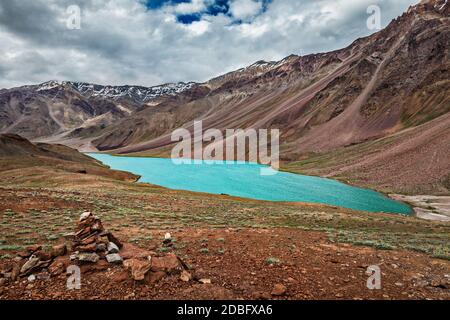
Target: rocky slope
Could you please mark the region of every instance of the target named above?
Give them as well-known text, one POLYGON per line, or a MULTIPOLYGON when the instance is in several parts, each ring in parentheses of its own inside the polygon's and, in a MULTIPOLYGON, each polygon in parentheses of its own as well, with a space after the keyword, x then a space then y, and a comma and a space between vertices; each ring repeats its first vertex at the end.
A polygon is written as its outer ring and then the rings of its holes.
POLYGON ((49 81, 38 85, 26 86, 0 91, 0 132, 16 133, 35 140, 63 141, 68 138, 82 138, 95 136, 99 131, 117 121, 128 116, 148 104, 152 105, 181 93, 195 86, 193 83, 168 84, 150 88, 135 86, 104 86, 93 84, 63 81, 49 81))
POLYGON ((0 172, 4 181, 13 181, 16 183, 23 181, 33 184, 33 181, 46 181, 50 186, 52 183, 51 178, 60 177, 59 185, 85 179, 90 179, 94 180, 98 183, 104 178, 112 180, 125 181, 131 182, 135 181, 139 178, 131 173, 111 170, 96 160, 73 149, 62 145, 56 145, 41 143, 32 143, 28 140, 20 136, 13 134, 0 134, 0 172))
POLYGON ((282 135, 282 154, 285 159, 298 159, 300 155, 310 152, 323 152, 382 137, 424 123, 447 113, 450 109, 450 71, 449 3, 441 1, 432 1, 419 4, 389 24, 387 28, 369 37, 357 40, 348 47, 334 52, 302 56, 291 56, 279 62, 258 62, 251 66, 211 80, 202 86, 206 89, 194 100, 182 100, 161 105, 157 108, 141 110, 111 128, 93 143, 103 150, 119 149, 118 153, 130 153, 147 151, 170 144, 170 134, 173 129, 182 126, 190 128, 194 119, 203 119, 205 128, 280 128, 282 135))

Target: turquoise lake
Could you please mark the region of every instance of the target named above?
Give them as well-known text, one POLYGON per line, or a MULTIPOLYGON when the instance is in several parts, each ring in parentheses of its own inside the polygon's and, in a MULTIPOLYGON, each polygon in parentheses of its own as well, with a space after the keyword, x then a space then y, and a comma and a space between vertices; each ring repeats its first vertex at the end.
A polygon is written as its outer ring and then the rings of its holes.
POLYGON ((140 182, 144 182, 177 190, 185 190, 215 194, 223 194, 252 199, 274 201, 301 202, 318 203, 358 210, 373 212, 381 212, 401 214, 411 214, 411 208, 405 204, 393 200, 375 191, 350 186, 334 180, 329 179, 282 172, 266 176, 260 175, 260 169, 265 166, 253 163, 201 164, 187 164, 177 165, 173 163, 171 159, 161 158, 119 157, 106 154, 89 153, 88 155, 100 161, 113 169, 127 171, 141 176, 140 182))

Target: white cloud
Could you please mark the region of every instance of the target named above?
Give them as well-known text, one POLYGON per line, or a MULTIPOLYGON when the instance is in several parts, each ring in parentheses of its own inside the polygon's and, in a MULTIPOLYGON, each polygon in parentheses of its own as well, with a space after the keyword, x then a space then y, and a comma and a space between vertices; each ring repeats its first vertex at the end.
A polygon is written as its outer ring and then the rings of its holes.
POLYGON ((262 9, 262 2, 257 1, 253 0, 233 0, 230 4, 230 11, 234 18, 241 20, 245 20, 253 17, 260 13, 262 9))
POLYGON ((264 11, 256 15, 259 9, 235 9, 228 15, 203 15, 202 20, 186 25, 176 20, 175 12, 191 13, 214 0, 193 1, 182 7, 163 7, 157 10, 148 10, 141 0, 36 0, 32 1, 0 1, 0 88, 43 82, 51 79, 83 81, 105 84, 138 84, 147 86, 179 81, 201 81, 250 64, 258 60, 272 60, 281 59, 290 54, 304 54, 334 50, 347 45, 357 38, 372 33, 366 26, 366 6, 368 2, 381 5, 383 26, 418 0, 305 0, 301 1, 283 0, 273 0, 264 11), (80 4, 82 11, 81 30, 67 30, 65 22, 67 5, 80 4), (233 23, 234 18, 253 15, 252 19, 246 18, 242 24, 233 23))
POLYGON ((191 0, 191 2, 186 2, 180 3, 176 5, 173 11, 178 14, 190 14, 200 12, 205 10, 206 9, 206 5, 205 0, 191 0))

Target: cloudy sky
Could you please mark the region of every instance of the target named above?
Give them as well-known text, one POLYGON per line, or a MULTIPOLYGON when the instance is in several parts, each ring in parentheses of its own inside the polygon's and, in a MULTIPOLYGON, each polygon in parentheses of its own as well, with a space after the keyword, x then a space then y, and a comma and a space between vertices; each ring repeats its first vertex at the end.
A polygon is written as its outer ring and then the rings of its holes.
POLYGON ((367 29, 367 8, 374 4, 381 8, 381 26, 385 26, 418 0, 32 0, 0 0, 0 88, 39 83, 53 79, 91 82, 102 84, 137 84, 147 86, 170 82, 187 81, 201 81, 250 64, 258 60, 279 60, 290 54, 306 54, 333 50, 346 46, 359 37, 368 35, 376 31, 367 29), (67 9, 76 4, 81 10, 80 29, 69 29, 67 25, 74 26, 73 12, 67 9))

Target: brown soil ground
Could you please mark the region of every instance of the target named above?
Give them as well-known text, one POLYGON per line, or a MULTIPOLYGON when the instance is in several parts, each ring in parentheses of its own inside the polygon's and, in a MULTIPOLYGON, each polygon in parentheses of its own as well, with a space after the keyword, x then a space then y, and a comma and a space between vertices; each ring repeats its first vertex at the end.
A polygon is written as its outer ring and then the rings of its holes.
MULTIPOLYGON (((135 283, 122 267, 106 265, 95 268, 89 267, 83 268, 81 290, 66 290, 66 274, 51 280, 37 280, 30 285, 26 279, 1 289, 0 299, 262 299, 266 298, 293 299, 450 299, 450 291, 440 284, 450 272, 450 263, 442 260, 432 259, 423 254, 401 251, 385 251, 342 244, 333 244, 321 233, 289 229, 264 229, 258 230, 229 228, 224 230, 202 229, 185 229, 176 231, 173 235, 179 245, 176 251, 200 278, 211 279, 212 284, 202 284, 196 281, 184 282, 174 275, 155 282, 135 283), (369 265, 379 265, 382 272, 382 290, 370 290, 365 286, 368 276, 365 272, 369 265), (274 284, 282 284, 287 287, 286 295, 279 297, 270 297, 274 284), (271 257, 279 259, 279 263, 270 266, 266 260, 271 257)), ((154 248, 161 242, 156 239, 149 248, 154 248)), ((163 232, 155 232, 160 240, 163 236, 163 232)))
MULTIPOLYGON (((185 218, 170 219, 147 226, 144 221, 134 224, 125 218, 110 213, 102 218, 106 226, 111 228, 120 239, 130 242, 144 249, 159 252, 173 251, 192 269, 191 273, 197 277, 211 279, 212 284, 202 284, 197 281, 182 282, 177 274, 160 280, 141 283, 135 282, 123 267, 104 264, 82 267, 82 290, 70 291, 66 289, 66 274, 46 280, 8 282, 0 288, 0 299, 299 299, 449 299, 450 261, 433 258, 426 254, 399 248, 386 250, 341 242, 339 237, 330 236, 329 232, 309 231, 302 227, 277 227, 263 226, 247 227, 229 219, 229 226, 216 227, 213 222, 203 222, 197 226, 191 222, 179 224, 185 218), (367 290, 366 283, 369 276, 366 271, 369 265, 378 265, 382 272, 382 290, 367 290), (162 247, 163 234, 170 231, 174 239, 174 246, 170 250, 162 247), (271 296, 274 284, 284 284, 287 292, 281 296, 271 296)), ((49 237, 47 226, 54 232, 72 230, 80 209, 100 210, 103 205, 91 200, 102 198, 97 194, 90 193, 92 198, 79 192, 75 198, 67 191, 46 191, 34 189, 0 189, 2 220, 1 232, 7 243, 53 243, 62 240, 49 237), (34 230, 23 236, 20 231, 28 227, 34 230), (38 212, 42 214, 38 217, 33 216, 38 212)), ((397 216, 349 212, 344 214, 341 209, 330 209, 320 208, 328 211, 318 213, 314 221, 320 224, 324 214, 328 221, 334 214, 347 215, 346 226, 339 228, 341 233, 362 218, 372 229, 378 217, 388 230, 394 226, 407 232, 410 222, 418 222, 419 227, 414 227, 418 236, 423 233, 420 224, 438 228, 433 232, 438 239, 426 238, 431 243, 435 241, 446 249, 448 242, 438 231, 448 234, 446 225, 397 216)), ((157 187, 153 195, 140 195, 135 199, 128 193, 128 202, 136 201, 146 204, 146 208, 168 205, 171 212, 180 212, 182 207, 197 210, 205 205, 206 196, 182 193, 177 196, 185 197, 183 205, 176 201, 162 201, 161 197, 177 194, 157 187)), ((295 210, 318 210, 319 208, 295 204, 279 204, 268 209, 276 211, 286 207, 295 210)), ((21 250, 20 246, 11 250, 0 250, 7 258, 0 260, 0 266, 10 263, 15 250, 21 250)), ((241 212, 257 212, 260 208, 246 206, 261 202, 243 202, 241 212)), ((414 238, 407 233, 400 232, 403 238, 414 238)), ((376 237, 383 238, 379 230, 376 237)), ((235 205, 239 200, 230 200, 235 205)), ((122 211, 118 205, 115 210, 122 211)))

